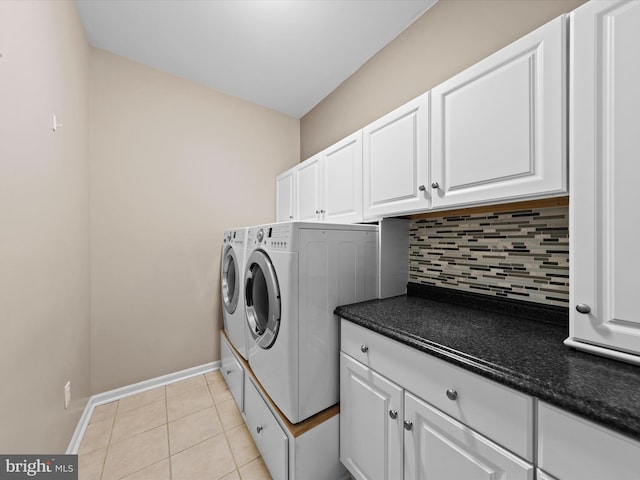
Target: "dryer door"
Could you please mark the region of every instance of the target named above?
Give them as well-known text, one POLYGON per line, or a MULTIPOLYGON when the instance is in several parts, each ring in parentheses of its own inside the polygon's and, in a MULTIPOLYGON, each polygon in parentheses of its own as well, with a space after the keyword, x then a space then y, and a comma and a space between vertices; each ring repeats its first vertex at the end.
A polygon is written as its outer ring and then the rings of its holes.
POLYGON ((280 292, 277 277, 272 262, 266 253, 260 250, 255 250, 247 260, 247 267, 245 271, 245 310, 250 332, 257 345, 265 349, 270 348, 276 339, 279 330, 281 313, 280 292))
POLYGON ((240 268, 234 248, 230 246, 225 248, 222 259, 221 282, 222 295, 223 305, 225 309, 229 314, 233 314, 236 310, 242 281, 240 268))

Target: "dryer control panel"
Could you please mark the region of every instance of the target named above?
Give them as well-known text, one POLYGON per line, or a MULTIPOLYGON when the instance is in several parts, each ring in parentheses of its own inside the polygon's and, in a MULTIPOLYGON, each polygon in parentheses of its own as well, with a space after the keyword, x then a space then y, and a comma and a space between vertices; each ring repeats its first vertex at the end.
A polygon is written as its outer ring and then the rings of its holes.
POLYGON ((254 228, 249 231, 249 246, 257 247, 258 246, 271 250, 291 250, 293 246, 292 229, 291 224, 284 223, 280 224, 272 224, 254 228))

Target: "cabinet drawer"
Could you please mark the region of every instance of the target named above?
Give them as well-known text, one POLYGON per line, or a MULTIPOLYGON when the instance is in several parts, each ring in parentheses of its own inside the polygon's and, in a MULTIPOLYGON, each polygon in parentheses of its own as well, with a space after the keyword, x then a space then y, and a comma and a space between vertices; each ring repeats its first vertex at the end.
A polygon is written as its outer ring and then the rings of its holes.
POLYGON ((538 409, 538 459, 539 467, 562 480, 599 480, 603 479, 630 480, 640 478, 640 443, 597 425, 589 421, 541 402, 538 409))
POLYGON ((286 435, 258 391, 248 374, 245 378, 245 417, 247 426, 257 446, 270 473, 274 480, 286 480, 288 476, 288 439, 286 435))
POLYGON ((224 379, 240 411, 244 413, 244 369, 241 364, 235 356, 224 335, 221 335, 221 371, 224 379))
POLYGON ((528 460, 533 460, 533 420, 534 402, 533 398, 400 343, 342 319, 341 344, 344 352, 456 419, 528 460), (447 395, 447 390, 454 390, 456 394, 453 400, 447 395))

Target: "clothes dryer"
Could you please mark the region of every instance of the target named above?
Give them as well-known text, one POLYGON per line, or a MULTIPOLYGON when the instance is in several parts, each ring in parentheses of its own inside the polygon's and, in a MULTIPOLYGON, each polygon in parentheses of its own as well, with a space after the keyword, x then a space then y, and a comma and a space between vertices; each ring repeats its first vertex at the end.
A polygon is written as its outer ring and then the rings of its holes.
POLYGON ((244 277, 246 318, 249 327, 247 339, 249 364, 263 387, 285 416, 293 423, 297 423, 339 402, 339 320, 333 313, 336 306, 377 298, 378 225, 361 225, 288 222, 250 228, 247 240, 247 260, 244 277))
POLYGON ((245 317, 244 300, 243 275, 246 261, 246 251, 247 227, 225 230, 224 235, 221 262, 221 293, 223 309, 224 329, 230 341, 242 356, 247 359, 246 341, 247 337, 247 325, 245 317))

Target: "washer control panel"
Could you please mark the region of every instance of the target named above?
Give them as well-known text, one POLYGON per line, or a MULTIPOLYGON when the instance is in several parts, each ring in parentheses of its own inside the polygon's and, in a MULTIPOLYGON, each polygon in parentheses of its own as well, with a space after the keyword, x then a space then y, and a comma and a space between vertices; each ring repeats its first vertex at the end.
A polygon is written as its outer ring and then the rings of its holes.
POLYGON ((223 243, 225 244, 244 245, 246 240, 245 234, 245 230, 229 230, 224 232, 223 243))

